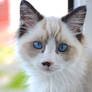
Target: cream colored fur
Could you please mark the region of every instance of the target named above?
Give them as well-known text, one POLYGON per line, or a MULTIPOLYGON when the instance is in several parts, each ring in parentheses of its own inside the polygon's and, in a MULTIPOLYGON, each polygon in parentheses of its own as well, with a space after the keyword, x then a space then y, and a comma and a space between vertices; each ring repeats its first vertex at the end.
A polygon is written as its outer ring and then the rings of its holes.
POLYGON ((28 32, 20 38, 17 38, 17 53, 20 60, 25 68, 26 71, 29 75, 30 73, 30 80, 28 81, 30 90, 28 91, 31 92, 92 92, 92 71, 91 73, 92 65, 92 60, 89 58, 91 57, 88 50, 84 45, 79 42, 71 31, 67 26, 65 23, 61 22, 61 20, 57 18, 52 17, 48 18, 45 18, 34 26, 34 27, 30 29, 29 27, 28 32), (58 41, 65 42, 73 47, 75 51, 72 53, 71 54, 72 59, 66 60, 66 56, 59 54, 56 53, 56 44, 55 40, 56 35, 58 35, 57 38, 58 41), (39 40, 41 36, 42 36, 41 40, 48 39, 45 37, 49 36, 48 43, 46 43, 46 45, 44 53, 37 53, 36 56, 33 56, 28 54, 27 51, 31 52, 32 51, 35 55, 35 52, 31 50, 28 44, 30 43, 30 45, 32 41, 39 40), (41 63, 45 61, 53 61, 54 64, 51 67, 51 72, 49 72, 45 71, 41 64, 41 63), (26 49, 29 48, 28 50, 26 49))
POLYGON ((92 52, 88 49, 87 44, 85 40, 86 39, 82 32, 84 22, 86 13, 86 7, 82 6, 76 9, 61 19, 53 17, 44 17, 28 2, 24 0, 22 0, 20 6, 20 27, 18 32, 17 43, 17 55, 20 60, 23 67, 26 71, 26 72, 30 77, 30 78, 27 83, 29 84, 29 88, 27 92, 92 92, 92 71, 91 73, 92 65, 92 60, 91 58, 92 52), (66 51, 62 52, 61 53, 58 49, 59 45, 63 43, 67 44, 68 48, 66 51), (40 49, 36 49, 33 45, 34 41, 38 41, 42 43, 43 47, 40 49), (51 66, 45 65, 43 65, 44 62, 48 62, 52 63, 51 66))

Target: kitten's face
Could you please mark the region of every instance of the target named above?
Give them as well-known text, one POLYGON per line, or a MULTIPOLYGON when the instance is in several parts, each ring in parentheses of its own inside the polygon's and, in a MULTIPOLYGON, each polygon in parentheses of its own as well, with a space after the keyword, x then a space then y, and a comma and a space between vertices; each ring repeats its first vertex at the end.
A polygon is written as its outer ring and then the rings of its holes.
POLYGON ((64 69, 68 69, 72 64, 76 63, 79 58, 81 58, 82 50, 83 46, 82 45, 83 36, 81 32, 81 29, 84 21, 85 15, 85 7, 82 7, 72 12, 71 15, 72 16, 68 15, 67 16, 62 18, 62 20, 58 18, 50 17, 51 18, 46 18, 39 14, 28 2, 24 1, 22 1, 21 6, 21 17, 20 17, 22 22, 21 23, 20 29, 18 34, 19 36, 17 40, 18 44, 18 51, 20 58, 21 56, 22 61, 26 63, 28 68, 36 72, 51 72, 60 71, 64 69), (75 23, 74 20, 74 18, 75 19, 75 23), (78 21, 79 18, 79 23, 78 21), (76 18, 74 17, 78 17, 76 18))

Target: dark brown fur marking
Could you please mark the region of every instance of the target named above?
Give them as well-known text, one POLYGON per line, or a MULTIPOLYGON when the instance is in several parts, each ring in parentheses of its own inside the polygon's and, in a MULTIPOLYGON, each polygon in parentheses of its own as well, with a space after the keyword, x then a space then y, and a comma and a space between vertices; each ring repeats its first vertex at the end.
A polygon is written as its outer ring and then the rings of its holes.
MULTIPOLYGON (((20 24, 20 27, 18 31, 18 38, 22 37, 28 30, 27 31, 28 27, 27 29, 28 26, 25 25, 28 25, 26 23, 31 24, 34 24, 35 25, 34 21, 35 23, 35 20, 30 21, 31 19, 32 18, 27 16, 26 18, 25 15, 27 13, 30 15, 31 15, 31 12, 30 11, 32 11, 35 17, 35 14, 37 16, 36 20, 37 22, 41 21, 44 17, 33 7, 30 3, 25 0, 22 0, 20 6, 20 21, 24 20, 23 21, 25 22, 25 24, 20 24), (21 10, 21 6, 25 4, 28 8, 29 9, 25 10, 27 9, 21 10), (31 22, 33 23, 30 23, 31 22), (28 10, 28 11, 27 11, 27 10, 28 10)), ((29 26, 30 27, 32 25, 29 26)))

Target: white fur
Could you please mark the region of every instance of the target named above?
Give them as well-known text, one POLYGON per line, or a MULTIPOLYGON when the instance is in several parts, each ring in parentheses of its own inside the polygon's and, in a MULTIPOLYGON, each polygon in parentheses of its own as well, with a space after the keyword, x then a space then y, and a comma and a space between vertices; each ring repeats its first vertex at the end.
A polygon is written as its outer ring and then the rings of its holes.
MULTIPOLYGON (((73 34, 64 23, 60 22, 60 19, 54 18, 46 18, 46 19, 40 22, 32 29, 28 29, 30 30, 29 33, 25 34, 24 36, 19 39, 17 39, 17 52, 19 57, 26 68, 27 71, 30 75, 30 81, 29 79, 30 87, 30 91, 28 92, 92 92, 91 86, 90 88, 89 89, 91 90, 88 90, 89 85, 88 84, 87 76, 88 70, 88 59, 87 54, 85 49, 80 43, 74 36, 73 34), (47 28, 49 32, 54 31, 58 32, 60 25, 62 29, 61 36, 63 35, 63 39, 67 40, 69 44, 73 45, 77 49, 78 53, 75 60, 73 61, 65 62, 63 58, 55 52, 56 48, 55 39, 52 37, 50 37, 47 45, 46 46, 45 52, 41 54, 38 54, 35 58, 31 58, 24 53, 25 54, 24 56, 26 57, 22 57, 21 52, 20 54, 22 45, 31 40, 38 35, 44 35, 44 32, 41 31, 43 30, 41 25, 45 22, 44 21, 47 23, 47 28), (53 67, 50 67, 52 71, 50 72, 46 72, 41 64, 41 63, 45 61, 53 61, 54 65, 51 66, 53 67)), ((91 83, 89 84, 91 85, 91 83)))

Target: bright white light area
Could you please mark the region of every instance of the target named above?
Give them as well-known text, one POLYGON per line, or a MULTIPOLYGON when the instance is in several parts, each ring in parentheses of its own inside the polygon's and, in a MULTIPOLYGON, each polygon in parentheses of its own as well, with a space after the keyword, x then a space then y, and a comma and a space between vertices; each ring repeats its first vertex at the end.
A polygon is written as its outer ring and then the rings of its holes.
POLYGON ((0 3, 4 1, 5 0, 0 0, 0 3))
MULTIPOLYGON (((26 0, 29 1, 42 15, 46 16, 50 16, 61 17, 67 14, 68 10, 68 0, 26 0)), ((11 15, 10 13, 11 17, 10 15, 11 23, 11 27, 9 27, 13 30, 17 28, 18 28, 19 22, 19 9, 20 1, 22 0, 10 0, 11 5, 10 3, 11 7, 11 15)))
POLYGON ((33 4, 36 9, 40 11, 40 13, 41 13, 46 16, 54 16, 59 17, 63 16, 67 13, 68 9, 68 0, 27 0, 29 1, 33 4))

